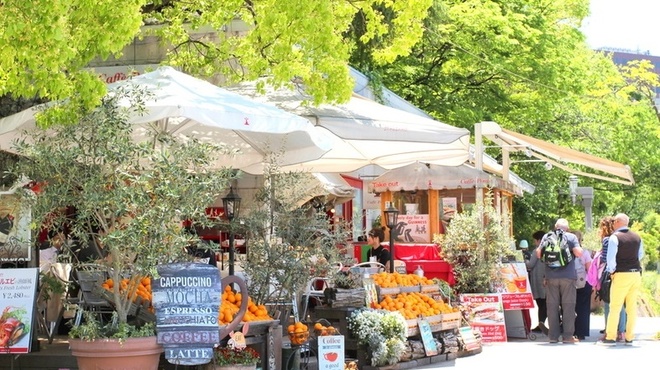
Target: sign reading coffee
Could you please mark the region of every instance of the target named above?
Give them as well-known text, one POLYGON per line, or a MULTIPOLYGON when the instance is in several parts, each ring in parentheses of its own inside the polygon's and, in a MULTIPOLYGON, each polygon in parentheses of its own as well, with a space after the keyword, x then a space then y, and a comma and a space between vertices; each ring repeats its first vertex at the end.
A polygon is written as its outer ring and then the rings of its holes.
POLYGON ((220 341, 220 336, 218 328, 218 314, 221 300, 221 281, 216 267, 207 264, 191 263, 178 263, 158 266, 159 277, 152 282, 153 296, 153 304, 156 311, 157 341, 165 348, 165 357, 170 363, 180 365, 199 365, 209 363, 213 356, 213 345, 220 341))

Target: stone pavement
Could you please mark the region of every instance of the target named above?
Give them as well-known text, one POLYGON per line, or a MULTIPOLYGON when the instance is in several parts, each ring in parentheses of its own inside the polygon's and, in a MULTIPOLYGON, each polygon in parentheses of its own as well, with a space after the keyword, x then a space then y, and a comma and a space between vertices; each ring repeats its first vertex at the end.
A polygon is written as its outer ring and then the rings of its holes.
POLYGON ((579 366, 601 369, 620 369, 634 365, 640 365, 646 368, 658 368, 660 364, 660 341, 657 336, 660 331, 660 317, 639 317, 636 324, 636 335, 633 346, 624 346, 621 342, 615 346, 605 346, 595 343, 601 335, 598 331, 604 328, 604 316, 592 315, 591 320, 591 335, 586 340, 576 344, 550 344, 547 337, 540 334, 535 341, 527 339, 513 339, 506 343, 484 344, 482 352, 475 355, 459 358, 455 360, 433 364, 416 368, 427 370, 445 368, 449 367, 459 369, 500 368, 518 368, 524 366, 533 370, 571 368, 579 366))

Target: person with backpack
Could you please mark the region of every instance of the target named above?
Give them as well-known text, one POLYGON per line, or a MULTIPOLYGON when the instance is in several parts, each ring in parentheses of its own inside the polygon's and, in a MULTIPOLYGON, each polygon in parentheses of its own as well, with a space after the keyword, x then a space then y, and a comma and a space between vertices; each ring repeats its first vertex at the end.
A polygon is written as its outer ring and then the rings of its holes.
MULTIPOLYGON (((625 334, 625 345, 633 345, 634 331, 637 315, 637 302, 642 283, 641 274, 642 274, 641 261, 645 256, 643 242, 640 236, 629 229, 629 217, 623 213, 619 213, 614 218, 614 226, 615 232, 609 237, 606 269, 612 276, 610 295, 610 312, 619 312, 625 303, 627 318, 625 334)), ((619 321, 618 315, 609 315, 606 327, 606 337, 601 343, 615 346, 619 321)))
POLYGON ((545 234, 536 252, 537 257, 545 263, 545 284, 546 300, 549 328, 549 343, 557 343, 561 334, 563 343, 568 344, 579 342, 574 336, 575 328, 576 286, 577 275, 575 267, 575 258, 582 256, 583 251, 576 236, 569 232, 569 221, 563 218, 556 220, 554 230, 545 234), (562 317, 562 322, 560 325, 560 309, 562 317), (563 325, 563 331, 559 326, 563 325))

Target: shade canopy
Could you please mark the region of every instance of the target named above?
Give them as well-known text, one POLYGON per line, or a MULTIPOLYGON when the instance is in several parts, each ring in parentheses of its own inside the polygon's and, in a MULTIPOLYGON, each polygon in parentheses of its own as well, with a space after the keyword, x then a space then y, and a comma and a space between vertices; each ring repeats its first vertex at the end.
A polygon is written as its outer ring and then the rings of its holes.
MULTIPOLYGON (((178 71, 170 67, 160 67, 155 71, 108 85, 109 94, 114 94, 125 88, 139 88, 147 91, 149 95, 145 99, 145 111, 134 115, 129 119, 135 124, 134 137, 137 141, 154 140, 155 134, 168 134, 183 140, 193 138, 206 142, 223 145, 239 153, 221 157, 216 163, 216 167, 231 167, 254 173, 263 173, 263 164, 272 153, 277 153, 274 157, 280 166, 296 164, 316 159, 329 150, 332 143, 330 137, 318 132, 308 120, 280 109, 270 104, 263 104, 178 71)), ((11 141, 23 130, 35 129, 34 116, 36 107, 0 120, 0 150, 11 150, 11 141)), ((129 99, 121 99, 120 105, 130 105, 129 99)))
POLYGON ((333 148, 318 159, 283 168, 287 170, 304 170, 314 172, 327 172, 344 173, 351 172, 370 164, 374 164, 387 169, 395 168, 419 161, 447 165, 461 165, 468 159, 469 139, 469 130, 451 126, 438 121, 386 106, 355 95, 347 103, 338 105, 324 104, 317 106, 311 105, 309 96, 305 94, 301 85, 296 85, 297 89, 267 89, 263 94, 257 90, 257 82, 249 82, 230 87, 228 89, 261 102, 272 104, 287 111, 306 118, 315 125, 316 131, 321 135, 331 135, 333 148))
POLYGON ((629 185, 635 184, 630 166, 616 162, 542 140, 515 132, 501 127, 495 122, 488 121, 480 123, 483 136, 491 140, 509 151, 527 151, 530 156, 547 162, 570 173, 602 180, 629 185))
POLYGON ((515 194, 522 195, 522 189, 514 184, 506 182, 496 176, 467 165, 455 166, 442 166, 418 162, 406 166, 390 170, 377 177, 371 182, 370 191, 377 193, 388 191, 405 191, 471 188, 477 186, 492 187, 510 191, 515 194))

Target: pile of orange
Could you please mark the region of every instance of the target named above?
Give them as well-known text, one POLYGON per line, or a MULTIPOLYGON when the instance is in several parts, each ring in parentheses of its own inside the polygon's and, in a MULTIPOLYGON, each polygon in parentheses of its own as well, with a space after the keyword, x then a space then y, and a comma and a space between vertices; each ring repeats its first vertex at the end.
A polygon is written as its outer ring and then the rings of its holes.
POLYGON ((318 336, 340 335, 337 329, 332 326, 324 326, 322 323, 318 322, 314 324, 314 330, 317 336, 318 336))
MULTIPOLYGON (((131 279, 125 278, 120 281, 120 292, 125 292, 130 289, 135 291, 134 292, 131 297, 132 301, 137 302, 137 297, 141 297, 144 300, 151 302, 152 300, 152 296, 151 279, 148 277, 136 277, 131 279)), ((102 283, 102 287, 109 291, 113 291, 114 283, 113 279, 108 279, 102 283)))
POLYGON ((303 323, 298 321, 293 324, 290 324, 287 328, 287 330, 291 344, 294 345, 302 345, 308 340, 309 336, 309 331, 307 326, 303 323))
POLYGON ((401 274, 397 272, 392 273, 386 272, 381 272, 376 274, 372 275, 375 284, 382 288, 390 288, 406 286, 429 285, 434 285, 435 282, 425 277, 414 274, 401 274))
POLYGON ((452 307, 442 301, 437 301, 428 295, 417 292, 411 293, 401 293, 394 297, 387 295, 378 303, 372 303, 371 307, 375 309, 383 309, 391 311, 398 311, 403 315, 405 319, 413 319, 421 316, 431 316, 446 313, 457 312, 458 308, 452 307))
MULTIPOLYGON (((238 312, 239 311, 242 298, 242 294, 239 292, 234 292, 231 286, 226 286, 222 295, 222 300, 218 317, 218 321, 220 325, 225 325, 230 323, 238 312)), ((242 321, 247 322, 274 320, 269 315, 265 306, 266 305, 256 305, 249 296, 247 310, 244 315, 242 321)))

